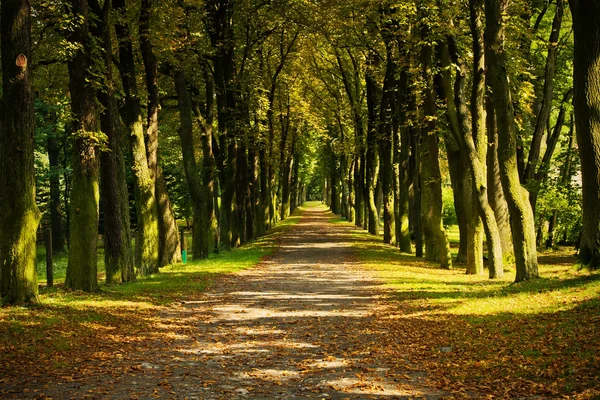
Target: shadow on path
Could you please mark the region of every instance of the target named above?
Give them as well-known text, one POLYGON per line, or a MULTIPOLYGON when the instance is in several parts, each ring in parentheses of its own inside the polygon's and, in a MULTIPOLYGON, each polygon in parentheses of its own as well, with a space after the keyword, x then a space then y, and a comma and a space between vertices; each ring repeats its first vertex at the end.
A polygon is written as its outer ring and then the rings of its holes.
POLYGON ((351 227, 327 222, 331 215, 322 206, 306 208, 300 221, 281 236, 280 249, 268 260, 256 267, 218 280, 209 292, 198 295, 196 300, 176 305, 163 312, 157 328, 162 330, 164 340, 156 340, 151 349, 127 355, 124 361, 131 364, 126 374, 108 376, 99 374, 73 384, 61 384, 62 398, 145 398, 212 399, 299 399, 303 398, 352 399, 386 398, 390 399, 421 398, 436 399, 444 394, 426 386, 424 374, 399 370, 385 344, 390 342, 385 324, 377 323, 378 317, 387 307, 383 294, 370 274, 359 267, 353 258, 351 227))

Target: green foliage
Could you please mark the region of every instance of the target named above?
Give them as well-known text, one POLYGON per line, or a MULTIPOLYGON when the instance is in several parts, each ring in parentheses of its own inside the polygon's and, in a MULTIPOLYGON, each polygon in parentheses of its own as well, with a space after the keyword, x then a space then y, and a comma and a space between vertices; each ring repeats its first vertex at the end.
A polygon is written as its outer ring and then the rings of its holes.
POLYGON ((458 221, 456 211, 454 204, 454 200, 452 188, 445 185, 442 189, 443 214, 442 218, 444 227, 447 227, 458 224, 458 221))

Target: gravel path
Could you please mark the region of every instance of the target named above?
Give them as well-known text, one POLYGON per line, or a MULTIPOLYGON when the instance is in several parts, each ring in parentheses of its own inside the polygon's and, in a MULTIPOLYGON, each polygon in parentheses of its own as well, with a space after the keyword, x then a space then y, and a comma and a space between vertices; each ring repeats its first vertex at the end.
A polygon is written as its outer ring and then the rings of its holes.
POLYGON ((440 398, 444 394, 426 386, 425 375, 413 372, 399 371, 387 348, 390 339, 380 318, 389 308, 376 280, 353 260, 351 227, 347 224, 335 224, 328 221, 333 216, 322 207, 312 207, 305 210, 300 221, 281 236, 279 249, 270 259, 251 269, 217 280, 209 292, 199 295, 198 299, 171 307, 162 313, 160 328, 164 330, 163 340, 156 340, 151 349, 128 355, 121 361, 130 365, 127 374, 89 376, 80 382, 53 387, 57 398, 157 398, 198 399, 367 399, 440 398))

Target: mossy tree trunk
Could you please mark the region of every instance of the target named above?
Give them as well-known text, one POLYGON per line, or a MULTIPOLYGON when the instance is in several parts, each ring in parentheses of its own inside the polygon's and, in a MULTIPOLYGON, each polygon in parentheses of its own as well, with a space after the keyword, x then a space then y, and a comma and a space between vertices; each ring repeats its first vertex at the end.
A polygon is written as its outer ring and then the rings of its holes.
POLYGON ((103 48, 104 66, 104 80, 102 89, 97 90, 97 98, 102 107, 100 121, 102 132, 106 135, 108 142, 108 149, 100 153, 101 169, 101 189, 103 198, 104 214, 104 257, 106 273, 106 284, 113 284, 134 281, 135 277, 132 243, 132 238, 130 229, 128 195, 125 166, 122 148, 122 140, 120 131, 118 110, 114 93, 112 71, 112 45, 110 37, 110 22, 109 18, 111 9, 110 2, 105 2, 102 9, 97 0, 90 0, 90 8, 101 19, 97 22, 92 24, 91 31, 103 48))
POLYGON ((34 115, 31 68, 29 64, 31 55, 31 8, 28 0, 3 0, 0 4, 1 34, 2 92, 0 122, 0 302, 16 304, 21 303, 36 303, 38 299, 38 291, 36 265, 36 232, 41 216, 35 201, 34 140, 34 115))
POLYGON ((140 275, 148 275, 158 271, 159 263, 159 242, 158 211, 155 193, 155 181, 149 168, 144 135, 143 118, 136 78, 136 70, 131 38, 127 20, 125 0, 113 0, 113 9, 117 12, 119 19, 115 25, 115 29, 119 45, 119 68, 125 99, 121 113, 128 130, 130 147, 132 156, 132 168, 135 186, 135 192, 137 223, 137 236, 135 252, 135 264, 140 275))
POLYGON ((219 147, 222 154, 222 166, 219 176, 221 191, 220 224, 220 240, 225 249, 231 249, 235 244, 233 240, 236 227, 234 208, 236 169, 237 146, 239 126, 235 115, 238 110, 239 83, 236 76, 234 47, 235 43, 232 20, 234 2, 221 0, 207 0, 205 6, 207 25, 207 32, 212 46, 215 51, 213 58, 213 69, 216 97, 219 134, 219 147))
POLYGON ((381 96, 381 104, 379 108, 379 122, 378 126, 379 136, 379 147, 383 204, 383 222, 384 228, 383 237, 384 243, 396 245, 396 222, 394 208, 394 196, 393 185, 395 178, 393 162, 393 143, 394 129, 393 112, 396 108, 395 102, 396 98, 395 91, 397 89, 395 85, 396 65, 394 58, 397 54, 397 49, 393 40, 383 33, 386 50, 386 67, 382 93, 381 96))
POLYGON ((215 203, 212 200, 213 194, 216 190, 216 163, 213 148, 214 94, 214 85, 209 66, 206 60, 203 63, 203 74, 205 86, 205 97, 204 112, 202 112, 198 102, 193 102, 194 108, 194 112, 202 131, 201 138, 201 143, 203 156, 202 177, 203 190, 205 191, 204 214, 203 222, 205 224, 202 229, 205 233, 203 236, 204 240, 202 245, 204 254, 208 254, 215 249, 218 242, 218 217, 215 203))
MULTIPOLYGON (((570 123, 570 128, 568 136, 568 143, 566 151, 566 157, 560 171, 560 185, 564 187, 570 187, 570 183, 572 176, 572 162, 574 134, 574 127, 573 114, 571 114, 570 123)), ((555 231, 558 220, 558 211, 556 208, 551 214, 548 230, 548 236, 544 246, 548 249, 554 248, 555 243, 555 231)))
POLYGON ((406 126, 408 101, 408 73, 404 68, 400 74, 398 98, 397 103, 397 110, 399 121, 399 129, 396 138, 395 146, 399 147, 397 164, 398 170, 397 174, 398 190, 398 197, 397 236, 398 246, 402 252, 411 253, 412 249, 410 233, 409 202, 410 174, 410 129, 406 126))
MULTIPOLYGON (((423 257, 423 232, 421 220, 421 198, 422 194, 421 189, 421 143, 420 130, 413 127, 409 127, 410 137, 410 148, 411 148, 409 161, 410 175, 409 202, 410 210, 409 214, 411 231, 414 236, 415 246, 415 257, 423 257)), ((410 102, 414 104, 415 101, 410 102)))
MULTIPOLYGON (((502 241, 494 212, 489 201, 486 180, 486 162, 488 142, 486 135, 485 100, 486 83, 485 74, 485 54, 483 21, 484 19, 483 0, 471 0, 469 5, 470 13, 470 26, 473 37, 473 82, 471 92, 471 131, 465 125, 461 130, 464 138, 463 142, 472 172, 473 195, 477 202, 477 209, 485 231, 489 262, 489 278, 499 278, 504 274, 502 241)), ((451 54, 453 54, 453 61, 461 66, 455 87, 455 96, 459 105, 458 111, 464 124, 466 121, 467 107, 464 94, 466 82, 466 66, 458 57, 455 42, 451 41, 451 54)))
POLYGON ((486 27, 485 31, 486 55, 486 63, 488 70, 488 80, 496 113, 498 136, 498 157, 500 168, 500 176, 510 215, 510 220, 517 272, 515 282, 533 279, 538 277, 538 271, 534 217, 528 197, 527 191, 521 186, 517 163, 517 141, 515 127, 514 114, 507 74, 503 42, 504 32, 504 17, 508 0, 485 0, 486 27))
POLYGON ((483 15, 483 1, 477 0, 470 3, 472 33, 474 38, 473 45, 474 62, 473 67, 473 84, 471 94, 470 116, 466 92, 466 83, 467 70, 465 62, 459 55, 455 37, 449 34, 442 48, 442 67, 456 66, 456 74, 453 86, 448 72, 443 72, 445 89, 451 123, 454 127, 453 131, 463 160, 462 168, 467 174, 467 183, 465 187, 469 201, 467 208, 468 221, 467 250, 467 274, 484 274, 483 257, 483 234, 485 230, 489 259, 489 278, 501 277, 503 273, 502 248, 494 214, 487 199, 485 164, 487 142, 485 136, 484 100, 485 88, 483 33, 482 23, 483 15))
POLYGON ((377 66, 368 66, 365 76, 368 113, 367 143, 366 156, 366 188, 368 192, 368 232, 374 235, 378 235, 379 231, 379 216, 376 198, 377 194, 377 186, 379 179, 378 144, 377 136, 379 109, 381 95, 381 91, 371 69, 377 66))
POLYGON ((204 231, 205 225, 203 209, 203 204, 210 200, 204 196, 201 180, 196 161, 193 134, 192 102, 184 74, 180 69, 174 70, 174 79, 177 96, 180 120, 179 134, 182 152, 184 170, 192 204, 193 222, 193 230, 192 253, 194 259, 206 258, 209 255, 204 252, 205 248, 203 244, 205 240, 203 235, 211 233, 204 231))
MULTIPOLYGON (((423 105, 425 121, 422 127, 421 160, 421 218, 424 236, 425 252, 425 258, 429 260, 439 262, 442 268, 452 268, 452 261, 449 244, 443 224, 442 215, 443 206, 442 202, 441 175, 439 163, 439 156, 438 137, 436 131, 436 109, 433 76, 432 48, 431 44, 423 43, 421 48, 420 59, 424 84, 424 96, 423 105)), ((424 39, 428 37, 428 28, 423 27, 420 36, 424 39)))
POLYGON ((65 282, 65 287, 69 289, 89 291, 95 291, 99 289, 97 275, 97 248, 99 209, 99 158, 97 145, 101 138, 97 115, 95 90, 91 84, 94 80, 91 74, 92 62, 91 57, 93 44, 90 35, 90 12, 87 0, 71 0, 73 17, 80 16, 81 22, 71 33, 69 40, 78 49, 69 62, 69 89, 71 96, 71 105, 74 121, 74 138, 72 161, 72 186, 70 200, 71 213, 70 230, 70 247, 65 282))
POLYGON ((600 65, 599 61, 600 57, 600 2, 593 0, 570 0, 571 11, 573 16, 574 40, 574 108, 577 139, 581 163, 583 194, 583 223, 580 247, 580 261, 591 268, 596 269, 600 267, 600 65))
POLYGON ((158 135, 159 131, 158 118, 159 108, 158 61, 154 53, 151 37, 152 33, 150 25, 152 14, 152 0, 142 0, 139 21, 139 30, 140 46, 145 72, 145 78, 148 96, 148 105, 146 139, 146 153, 148 160, 148 167, 155 182, 155 193, 158 217, 159 238, 159 267, 175 263, 181 262, 181 251, 179 241, 179 232, 172 209, 163 172, 158 163, 158 135))
POLYGON ((514 263, 514 247, 512 243, 512 235, 508 207, 500 178, 500 171, 497 148, 498 148, 498 137, 495 120, 495 112, 491 101, 488 97, 486 101, 486 130, 488 134, 487 161, 487 183, 488 201, 494 213, 500 237, 504 262, 514 263))

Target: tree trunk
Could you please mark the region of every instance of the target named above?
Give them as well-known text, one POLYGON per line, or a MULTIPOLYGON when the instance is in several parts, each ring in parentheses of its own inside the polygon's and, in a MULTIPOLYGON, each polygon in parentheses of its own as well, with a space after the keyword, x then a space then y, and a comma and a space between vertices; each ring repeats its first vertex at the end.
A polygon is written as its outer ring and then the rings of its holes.
MULTIPOLYGON (((468 124, 469 114, 459 115, 458 107, 465 102, 463 89, 460 96, 453 96, 456 87, 452 81, 451 64, 449 48, 450 38, 439 46, 439 54, 441 70, 440 74, 441 80, 439 90, 442 99, 446 104, 445 116, 448 121, 450 134, 444 136, 454 200, 454 206, 457 217, 460 237, 458 253, 455 262, 466 262, 466 273, 483 273, 483 257, 482 226, 473 196, 473 183, 471 177, 470 167, 464 143, 464 134, 471 134, 468 124)), ((457 72, 455 81, 460 81, 460 73, 457 72)))
POLYGON ((457 223, 459 230, 459 246, 456 258, 456 263, 465 263, 467 260, 468 246, 471 241, 468 234, 468 227, 470 223, 470 218, 473 214, 470 187, 471 183, 468 173, 468 167, 466 159, 459 149, 456 141, 451 138, 446 138, 445 142, 445 146, 448 162, 448 166, 452 189, 454 207, 457 218, 457 223))
POLYGON ((264 235, 269 225, 269 206, 270 200, 268 171, 267 143, 261 142, 259 146, 259 155, 260 185, 259 206, 259 210, 257 230, 257 235, 260 236, 264 235))
POLYGON ((396 230, 395 223, 393 183, 395 179, 393 160, 393 135, 394 131, 392 110, 396 110, 395 101, 395 81, 396 66, 393 57, 394 50, 390 41, 386 41, 386 68, 380 107, 379 108, 379 147, 382 188, 383 204, 384 243, 396 245, 396 230))
POLYGON ((410 211, 409 215, 412 233, 415 241, 415 253, 416 257, 423 257, 423 231, 421 221, 421 148, 421 139, 419 130, 410 126, 410 145, 411 149, 410 156, 410 173, 411 183, 409 191, 409 197, 410 211))
POLYGON ((259 211, 258 188, 259 170, 257 144, 258 140, 258 132, 255 132, 256 128, 251 128, 254 129, 248 143, 248 173, 246 208, 246 237, 248 241, 254 240, 257 236, 257 226, 262 223, 262 216, 259 211))
POLYGON ((357 153, 356 155, 357 161, 355 165, 355 213, 355 225, 360 228, 364 228, 365 216, 365 187, 364 183, 365 175, 365 158, 362 147, 357 148, 357 153))
POLYGON ((60 149, 58 141, 56 137, 56 131, 47 136, 47 146, 50 170, 49 175, 50 197, 49 206, 52 236, 52 249, 54 253, 60 253, 65 252, 65 233, 62 220, 62 211, 60 187, 60 177, 59 173, 60 165, 60 149))
MULTIPOLYGON (((535 179, 536 172, 539 168, 538 164, 540 156, 542 140, 552 109, 552 103, 554 87, 554 78, 558 54, 558 47, 560 39, 560 33, 564 9, 563 4, 563 0, 556 0, 556 12, 553 20, 551 32, 548 43, 548 53, 546 61, 544 78, 543 93, 541 97, 541 104, 536 118, 534 131, 532 137, 527 164, 524 173, 525 181, 522 183, 529 183, 529 181, 535 179)), ((535 198, 539 189, 539 182, 531 188, 531 193, 535 198)), ((532 206, 535 215, 535 201, 532 201, 532 206)))
MULTIPOLYGON (((570 187, 571 173, 571 165, 574 134, 574 129, 573 114, 571 114, 569 137, 566 153, 567 155, 560 171, 560 185, 563 187, 570 187)), ((548 249, 553 248, 554 246, 555 229, 558 221, 558 210, 554 210, 550 219, 548 230, 548 237, 544 246, 548 249)))
POLYGON ((213 132, 214 110, 214 85, 209 66, 206 61, 203 64, 203 74, 205 86, 205 95, 206 99, 205 108, 205 115, 203 116, 198 104, 194 102, 194 111, 202 131, 201 142, 203 155, 202 180, 205 201, 203 205, 203 210, 204 216, 202 220, 205 224, 202 229, 204 233, 203 238, 202 253, 207 255, 214 250, 218 251, 218 223, 217 208, 213 199, 216 188, 215 180, 216 176, 216 164, 213 149, 213 132))
POLYGON ((582 183, 583 191, 583 223, 580 250, 580 261, 594 270, 600 267, 600 139, 600 66, 598 62, 600 56, 600 25, 597 21, 600 17, 600 2, 593 0, 570 0, 571 9, 573 17, 574 41, 574 108, 577 139, 581 162, 582 183))
POLYGON ((381 94, 376 81, 369 71, 365 75, 367 96, 368 116, 367 142, 366 159, 366 177, 368 196, 368 232, 374 235, 378 235, 379 231, 379 214, 376 200, 377 192, 377 184, 379 176, 379 172, 377 156, 378 151, 376 122, 379 114, 379 106, 381 94))
MULTIPOLYGON (((356 196, 354 190, 354 171, 356 162, 356 158, 352 155, 350 155, 352 160, 350 165, 347 169, 345 179, 347 179, 348 203, 348 215, 347 217, 349 222, 354 222, 356 217, 355 214, 355 202, 356 196)), ((300 166, 296 165, 296 169, 300 166)))
POLYGON ((496 114, 498 133, 498 156, 501 180, 510 213, 510 218, 516 265, 517 272, 515 282, 529 280, 538 277, 538 270, 534 219, 532 210, 528 200, 528 193, 520 184, 519 174, 517 164, 517 142, 514 119, 514 114, 507 74, 503 43, 504 29, 503 17, 507 4, 507 0, 485 0, 486 26, 486 64, 488 68, 488 74, 489 84, 492 90, 492 97, 496 114))
POLYGON ((92 47, 89 28, 89 9, 87 0, 72 0, 71 4, 73 17, 79 16, 83 19, 71 33, 69 40, 78 49, 69 62, 69 89, 71 96, 71 108, 73 113, 75 138, 73 146, 72 170, 72 185, 70 203, 71 211, 70 246, 65 283, 65 287, 69 289, 88 291, 95 291, 99 289, 97 277, 97 248, 99 209, 99 165, 97 144, 102 140, 98 134, 100 129, 97 118, 95 90, 92 86, 94 79, 91 74, 92 62, 92 47))
POLYGON ((495 120, 495 113, 490 98, 486 102, 486 108, 487 112, 486 119, 486 129, 488 133, 487 164, 487 183, 488 201, 494 213, 500 237, 504 262, 514 263, 514 247, 512 241, 512 234, 510 226, 510 218, 507 204, 500 178, 500 171, 497 148, 498 148, 498 137, 495 120))
POLYGON ((34 102, 30 61, 31 57, 31 8, 28 0, 3 0, 0 4, 1 36, 2 92, 0 125, 0 303, 38 303, 38 292, 36 262, 36 232, 41 216, 36 204, 35 194, 34 147, 34 102))
POLYGON ((155 194, 157 201, 159 236, 159 267, 175 263, 181 262, 181 251, 179 241, 179 230, 176 223, 168 194, 166 182, 161 169, 158 165, 158 135, 159 131, 158 120, 158 114, 160 106, 159 99, 158 74, 158 62, 154 54, 151 39, 150 23, 152 11, 152 0, 142 0, 139 21, 140 48, 145 69, 145 77, 148 96, 148 106, 146 140, 146 148, 148 160, 148 167, 155 180, 155 194))
MULTIPOLYGON (((425 256, 427 260, 439 262, 442 268, 452 268, 452 261, 449 244, 443 224, 442 217, 442 208, 441 173, 439 163, 439 154, 438 139, 435 128, 436 107, 432 69, 432 50, 430 44, 422 44, 420 57, 423 77, 425 85, 424 94, 424 110, 426 121, 422 128, 421 159, 421 218, 423 229, 425 248, 425 256)), ((422 28, 421 37, 426 39, 428 28, 422 28)))
POLYGON ((205 245, 205 235, 210 235, 210 232, 204 230, 206 226, 204 208, 204 204, 210 201, 210 197, 204 193, 201 180, 196 161, 193 135, 192 104, 190 95, 185 77, 181 70, 174 70, 174 79, 177 96, 180 120, 179 134, 182 152, 184 170, 192 204, 193 222, 192 254, 194 259, 200 259, 208 257, 205 245))
MULTIPOLYGON (((119 46, 119 62, 122 85, 125 93, 125 104, 121 112, 130 136, 129 140, 132 157, 132 168, 135 186, 135 192, 137 223, 137 237, 135 251, 135 263, 140 274, 147 275, 158 272, 159 260, 159 241, 158 212, 155 194, 155 180, 149 168, 143 129, 143 119, 136 79, 136 71, 131 39, 128 24, 122 22, 114 24, 119 46)), ((119 15, 118 21, 126 21, 125 0, 113 0, 113 8, 119 15)))
POLYGON ((549 132, 547 140, 546 148, 540 164, 537 169, 534 177, 537 188, 531 191, 529 197, 531 205, 535 215, 539 187, 540 187, 546 183, 550 169, 550 163, 555 150, 561 135, 566 112, 565 106, 570 102, 573 91, 569 89, 562 100, 556 122, 551 134, 549 132))
POLYGON ((235 207, 237 239, 236 247, 245 244, 247 240, 246 235, 246 215, 247 211, 246 207, 248 195, 248 166, 246 130, 242 129, 240 133, 237 149, 236 161, 235 190, 235 197, 236 203, 235 207))
POLYGON ((223 165, 219 177, 221 189, 220 224, 220 240, 225 249, 229 249, 233 246, 234 233, 237 229, 233 210, 236 185, 236 160, 238 153, 238 125, 235 114, 238 109, 238 98, 239 84, 236 79, 235 70, 234 49, 235 41, 233 35, 232 19, 234 2, 222 0, 206 0, 205 9, 207 17, 207 30, 212 46, 215 51, 213 58, 213 69, 217 106, 220 148, 222 155, 223 165))
MULTIPOLYGON (((488 199, 486 169, 486 162, 488 142, 486 135, 485 100, 486 83, 485 74, 485 48, 483 23, 484 17, 484 0, 470 0, 470 25, 473 38, 473 82, 471 94, 471 131, 469 136, 466 126, 462 129, 465 147, 472 173, 473 192, 477 201, 477 210, 483 224, 487 243, 489 263, 489 279, 502 277, 504 273, 502 244, 499 230, 495 215, 488 199)), ((455 91, 457 99, 459 115, 466 115, 467 106, 462 93, 466 84, 466 71, 458 75, 459 79, 456 85, 455 91)), ((457 63, 459 57, 454 57, 457 63)), ((461 68, 461 72, 465 70, 461 68)))
POLYGON ((400 74, 397 104, 398 123, 399 125, 395 145, 399 147, 398 160, 396 164, 398 168, 397 176, 398 188, 398 194, 397 239, 399 248, 402 252, 411 253, 412 251, 410 232, 409 203, 410 173, 410 129, 406 126, 409 103, 408 88, 408 73, 406 69, 403 69, 400 74))
POLYGON ((135 280, 135 276, 129 210, 125 163, 122 150, 122 140, 120 132, 118 109, 114 95, 112 72, 112 45, 110 35, 110 2, 105 2, 103 10, 96 0, 91 0, 90 5, 92 10, 97 16, 102 18, 101 22, 92 24, 92 32, 102 46, 103 50, 105 79, 104 87, 96 92, 97 98, 102 107, 102 112, 100 118, 102 132, 106 135, 108 142, 108 150, 100 153, 101 167, 101 189, 103 198, 104 214, 104 256, 107 284, 116 284, 135 280))

